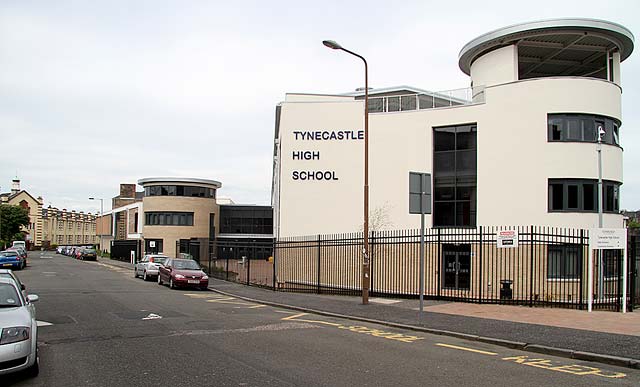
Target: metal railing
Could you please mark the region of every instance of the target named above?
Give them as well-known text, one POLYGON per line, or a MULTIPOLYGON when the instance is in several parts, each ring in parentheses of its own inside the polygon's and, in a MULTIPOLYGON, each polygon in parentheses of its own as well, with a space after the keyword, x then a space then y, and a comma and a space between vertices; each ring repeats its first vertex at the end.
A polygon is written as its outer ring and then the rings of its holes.
POLYGON ((369 112, 374 113, 391 112, 408 111, 474 104, 477 103, 484 103, 485 86, 475 86, 475 87, 428 93, 393 95, 377 97, 375 96, 369 97, 369 112))
MULTIPOLYGON (((529 226, 525 227, 484 227, 456 229, 433 228, 425 230, 425 274, 424 286, 426 299, 501 304, 512 304, 586 309, 588 296, 588 230, 529 226), (512 247, 498 247, 498 234, 507 229, 517 232, 517 243, 512 247)), ((209 264, 211 275, 223 279, 280 291, 359 295, 361 291, 362 233, 282 238, 270 245, 250 246, 236 246, 235 251, 244 251, 242 256, 213 257, 209 264), (262 251, 259 258, 251 249, 262 251), (272 248, 273 256, 265 255, 272 248)), ((371 295, 381 297, 419 297, 419 270, 420 230, 401 230, 396 231, 379 231, 370 233, 370 255, 371 295)), ((595 262, 595 272, 602 270, 606 275, 601 290, 594 278, 594 309, 620 311, 622 296, 622 254, 608 254, 600 269, 595 262)), ((629 260, 629 277, 636 276, 634 260, 629 260)), ((633 307, 634 291, 629 291, 629 305, 633 307)))

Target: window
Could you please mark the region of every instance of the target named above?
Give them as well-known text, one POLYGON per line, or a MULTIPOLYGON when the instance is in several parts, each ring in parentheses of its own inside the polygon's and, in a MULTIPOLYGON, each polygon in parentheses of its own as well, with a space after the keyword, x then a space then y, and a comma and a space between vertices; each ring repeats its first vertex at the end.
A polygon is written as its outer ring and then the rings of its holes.
POLYGON ((547 245, 547 279, 579 279, 581 274, 582 254, 582 250, 581 245, 569 244, 565 244, 561 245, 547 245))
POLYGON ((437 227, 444 227, 451 226, 455 227, 476 226, 477 149, 477 124, 469 124, 457 126, 434 128, 434 150, 433 225, 437 227))
POLYGON ((216 189, 210 188, 193 186, 173 185, 161 185, 157 186, 145 187, 145 196, 178 196, 199 197, 216 198, 216 189))
MULTIPOLYGON (((598 212, 597 184, 597 180, 593 179, 549 179, 548 208, 548 212, 598 212)), ((615 213, 619 212, 619 191, 620 183, 611 181, 603 181, 603 211, 615 213)))
POLYGON ((158 225, 181 226, 193 226, 194 217, 193 213, 189 212, 145 212, 145 225, 158 225))
MULTIPOLYGON (((220 206, 220 233, 239 234, 273 234, 273 211, 271 207, 257 206, 220 206)), ((213 221, 212 217, 209 221, 213 221)))
POLYGON ((620 122, 612 118, 594 115, 584 114, 548 114, 548 142, 597 142, 598 138, 598 128, 601 126, 605 133, 602 139, 602 143, 613 145, 620 145, 619 140, 619 130, 620 122))

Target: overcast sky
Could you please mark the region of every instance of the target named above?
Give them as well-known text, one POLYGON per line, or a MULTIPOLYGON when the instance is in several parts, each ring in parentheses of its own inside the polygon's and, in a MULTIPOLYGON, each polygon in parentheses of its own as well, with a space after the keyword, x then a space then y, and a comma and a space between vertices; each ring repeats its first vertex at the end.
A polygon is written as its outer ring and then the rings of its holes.
MULTIPOLYGON (((0 6, 0 191, 7 192, 15 175, 30 194, 43 197, 47 206, 96 212, 100 203, 87 200, 89 196, 105 198, 105 211, 121 183, 135 183, 139 178, 161 176, 199 177, 223 182, 218 197, 229 197, 238 203, 270 204, 275 106, 287 92, 343 93, 362 86, 362 63, 347 55, 341 55, 321 45, 323 39, 332 39, 368 58, 371 87, 406 85, 436 91, 469 87, 469 78, 458 69, 458 54, 463 45, 483 33, 512 24, 543 19, 565 17, 598 18, 622 24, 638 36, 640 32, 640 2, 634 1, 451 1, 261 1, 62 1, 2 0, 0 6)), ((640 48, 622 64, 623 114, 621 141, 624 148, 624 180, 621 209, 640 209, 640 48)))

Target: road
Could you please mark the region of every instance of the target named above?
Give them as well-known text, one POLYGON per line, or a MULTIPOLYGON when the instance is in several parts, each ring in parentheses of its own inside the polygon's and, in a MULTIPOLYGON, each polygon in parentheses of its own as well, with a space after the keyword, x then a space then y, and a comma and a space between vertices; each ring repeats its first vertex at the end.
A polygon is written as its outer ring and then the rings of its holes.
POLYGON ((41 296, 37 306, 38 319, 46 325, 39 329, 40 375, 32 380, 18 374, 4 379, 0 385, 25 386, 265 386, 388 386, 392 385, 457 386, 640 386, 640 371, 520 351, 476 342, 303 313, 248 302, 209 291, 173 290, 134 278, 132 271, 99 262, 84 262, 47 252, 30 254, 30 267, 18 273, 30 292, 41 296))

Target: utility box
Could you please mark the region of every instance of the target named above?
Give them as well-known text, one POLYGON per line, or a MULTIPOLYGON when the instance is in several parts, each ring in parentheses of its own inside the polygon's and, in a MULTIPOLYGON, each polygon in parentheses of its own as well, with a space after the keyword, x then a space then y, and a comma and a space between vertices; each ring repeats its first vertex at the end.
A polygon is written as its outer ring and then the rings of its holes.
POLYGON ((500 282, 501 286, 500 291, 500 299, 506 299, 510 300, 513 299, 513 291, 511 287, 512 287, 513 281, 511 280, 501 280, 500 282))

